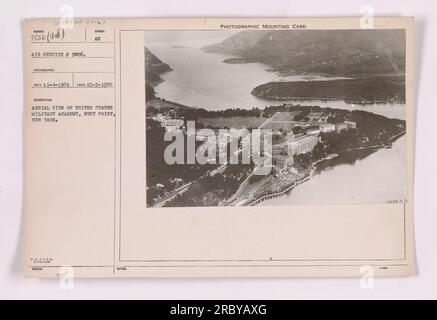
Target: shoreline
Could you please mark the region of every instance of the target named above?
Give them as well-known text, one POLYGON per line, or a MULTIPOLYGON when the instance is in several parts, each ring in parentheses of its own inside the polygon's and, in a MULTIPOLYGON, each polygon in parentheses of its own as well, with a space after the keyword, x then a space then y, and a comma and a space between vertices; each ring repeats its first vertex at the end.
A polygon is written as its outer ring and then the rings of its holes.
MULTIPOLYGON (((329 154, 327 156, 312 163, 310 173, 304 177, 286 186, 280 191, 267 194, 260 197, 248 199, 240 201, 236 201, 235 197, 233 195, 231 198, 223 200, 224 206, 253 206, 258 204, 266 200, 273 198, 279 197, 284 195, 298 185, 303 183, 307 181, 312 177, 314 172, 316 169, 315 165, 324 161, 332 159, 329 154), (232 202, 237 202, 233 204, 232 202)), ((386 140, 383 144, 352 148, 340 151, 338 155, 354 151, 361 151, 379 149, 386 148, 390 148, 392 143, 400 137, 407 133, 404 131, 393 136, 386 140)), ((169 100, 164 99, 156 96, 154 100, 163 101, 175 107, 192 109, 194 110, 199 108, 185 105, 169 100)), ((236 191, 241 189, 241 184, 236 191)))
MULTIPOLYGON (((298 185, 303 183, 309 180, 312 176, 316 168, 315 165, 324 161, 332 159, 329 155, 312 163, 310 173, 306 176, 302 178, 283 188, 283 190, 265 195, 254 199, 248 199, 244 201, 239 201, 244 203, 242 204, 230 204, 236 200, 233 195, 230 199, 224 199, 225 206, 253 206, 258 204, 266 200, 273 198, 279 197, 284 195, 298 185)), ((338 156, 345 153, 355 151, 373 150, 375 149, 390 148, 392 143, 400 137, 407 133, 403 131, 389 138, 386 142, 382 144, 363 147, 358 147, 345 150, 339 152, 338 156)), ((164 101, 169 104, 180 108, 197 109, 199 108, 184 105, 170 100, 164 100, 163 98, 157 97, 152 100, 159 100, 164 101)), ((241 189, 241 184, 240 186, 237 191, 241 189)))
MULTIPOLYGON (((254 199, 248 203, 243 204, 242 206, 254 206, 264 201, 283 196, 288 192, 292 190, 297 186, 311 179, 316 169, 315 165, 324 161, 333 159, 339 156, 337 153, 335 157, 327 156, 312 163, 310 173, 302 179, 296 181, 290 185, 286 186, 283 190, 269 194, 261 196, 256 199, 254 199)), ((376 145, 367 147, 355 148, 349 149, 341 152, 341 154, 347 153, 352 151, 361 150, 359 151, 367 150, 382 149, 388 146, 384 144, 382 145, 376 145)), ((404 131, 388 139, 388 142, 393 143, 399 138, 406 134, 406 131, 404 131)))
POLYGON ((325 101, 323 102, 330 101, 343 101, 348 104, 352 104, 364 106, 368 105, 383 104, 405 104, 405 101, 385 101, 381 100, 369 101, 371 100, 365 101, 356 101, 350 100, 340 97, 335 98, 319 97, 315 98, 305 97, 265 97, 262 95, 253 94, 257 98, 267 102, 268 101, 273 102, 278 101, 276 102, 293 101, 325 101))

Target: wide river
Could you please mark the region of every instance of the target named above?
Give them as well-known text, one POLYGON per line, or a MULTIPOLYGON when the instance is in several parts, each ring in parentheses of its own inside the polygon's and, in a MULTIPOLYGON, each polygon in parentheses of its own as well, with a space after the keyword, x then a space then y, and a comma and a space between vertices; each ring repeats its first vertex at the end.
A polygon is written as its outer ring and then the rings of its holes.
POLYGON ((341 155, 337 158, 323 162, 321 170, 315 172, 311 179, 293 189, 285 196, 265 201, 260 205, 289 204, 299 205, 308 204, 321 205, 325 204, 362 203, 384 203, 390 200, 406 200, 407 188, 406 148, 405 150, 406 136, 404 135, 396 141, 391 149, 381 149, 360 159, 360 155, 348 153, 341 155))
MULTIPOLYGON (((201 107, 207 109, 223 109, 233 107, 244 108, 261 107, 284 103, 276 101, 267 101, 254 97, 251 93, 252 89, 258 85, 271 81, 324 80, 329 81, 329 78, 296 76, 292 77, 282 77, 275 73, 268 71, 268 66, 259 63, 229 64, 221 62, 230 56, 203 52, 198 44, 194 46, 186 41, 155 43, 146 41, 146 46, 160 59, 171 66, 172 71, 162 75, 164 81, 155 87, 158 96, 163 98, 190 106, 201 107)), ((406 139, 404 135, 394 143, 392 149, 381 149, 362 158, 352 155, 353 160, 348 161, 348 155, 343 155, 324 164, 326 168, 315 174, 311 180, 295 188, 288 195, 264 202, 261 205, 290 204, 383 203, 389 200, 397 200, 406 198, 406 139)), ((356 105, 338 101, 289 101, 306 105, 315 105, 352 110, 362 110, 377 113, 392 118, 404 119, 405 105, 401 104, 356 105)))
POLYGON ((374 104, 364 105, 347 103, 341 100, 304 100, 268 101, 252 96, 251 91, 257 86, 272 81, 293 81, 330 80, 339 78, 327 78, 319 76, 281 76, 274 72, 268 71, 269 66, 259 63, 253 63, 235 64, 223 63, 223 60, 232 57, 221 54, 206 53, 196 47, 173 47, 163 46, 149 46, 150 50, 163 61, 170 65, 173 71, 163 74, 162 77, 165 81, 159 84, 155 88, 158 96, 190 106, 212 109, 241 108, 263 107, 288 102, 304 105, 318 105, 322 107, 328 107, 352 110, 362 110, 381 114, 391 118, 404 119, 405 108, 404 104, 374 104))

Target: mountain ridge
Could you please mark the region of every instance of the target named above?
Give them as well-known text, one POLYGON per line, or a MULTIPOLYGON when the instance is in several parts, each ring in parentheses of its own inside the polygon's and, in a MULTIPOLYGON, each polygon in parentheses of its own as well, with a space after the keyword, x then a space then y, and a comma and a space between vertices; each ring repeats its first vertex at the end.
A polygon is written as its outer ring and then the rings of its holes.
POLYGON ((202 47, 205 52, 231 54, 252 62, 260 62, 271 66, 273 71, 287 75, 314 73, 334 75, 352 76, 379 74, 403 74, 405 70, 405 30, 363 30, 313 30, 275 31, 265 30, 259 31, 249 30, 238 33, 226 39, 219 43, 202 47))

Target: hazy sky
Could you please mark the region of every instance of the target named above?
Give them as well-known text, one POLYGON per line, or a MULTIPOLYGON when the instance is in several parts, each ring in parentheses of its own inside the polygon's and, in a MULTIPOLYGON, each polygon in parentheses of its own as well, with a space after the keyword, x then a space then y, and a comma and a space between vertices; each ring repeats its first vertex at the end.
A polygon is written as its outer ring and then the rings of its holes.
POLYGON ((193 46, 198 47, 210 44, 218 43, 227 38, 238 32, 239 31, 145 31, 144 34, 145 43, 143 44, 146 46, 167 46, 178 45, 193 46))

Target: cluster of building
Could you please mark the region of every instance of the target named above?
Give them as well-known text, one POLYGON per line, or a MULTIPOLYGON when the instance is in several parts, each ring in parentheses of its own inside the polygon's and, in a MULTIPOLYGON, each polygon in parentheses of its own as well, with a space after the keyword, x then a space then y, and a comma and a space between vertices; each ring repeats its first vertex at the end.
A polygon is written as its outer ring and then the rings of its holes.
MULTIPOLYGON (((339 133, 345 130, 354 129, 356 128, 356 123, 351 121, 344 121, 346 122, 336 124, 322 123, 307 129, 304 133, 296 134, 296 135, 290 132, 288 136, 284 141, 272 145, 272 164, 275 170, 281 170, 292 167, 294 160, 294 155, 304 154, 313 150, 314 148, 321 140, 320 133, 327 133, 332 132, 339 133)), ((249 142, 246 140, 252 139, 251 144, 260 144, 259 138, 250 134, 246 135, 241 132, 242 130, 232 130, 228 132, 224 132, 217 135, 217 142, 215 139, 209 141, 210 130, 200 130, 196 132, 196 141, 206 142, 207 141, 214 144, 225 145, 229 142, 235 139, 242 138, 242 143, 249 142)), ((227 156, 225 154, 219 156, 227 156)), ((207 147, 208 143, 204 146, 207 147)))
POLYGON ((278 169, 285 169, 293 164, 293 156, 297 154, 303 154, 312 151, 319 142, 321 138, 316 134, 303 134, 299 135, 292 135, 286 140, 278 144, 272 145, 272 164, 278 169))
MULTIPOLYGON (((356 128, 356 123, 351 121, 345 121, 337 124, 327 123, 328 115, 322 112, 313 112, 308 115, 307 123, 311 121, 312 125, 304 132, 296 135, 290 132, 287 138, 283 141, 272 146, 272 164, 276 170, 282 170, 293 166, 294 155, 304 154, 313 150, 316 145, 320 142, 320 134, 334 132, 338 134, 344 131, 356 128)), ((242 134, 241 130, 232 130, 229 132, 224 132, 217 135, 218 141, 213 139, 209 142, 209 136, 212 130, 200 130, 196 132, 196 141, 203 142, 218 143, 218 145, 225 145, 236 138, 249 139, 253 139, 256 137, 250 135, 242 134)), ((177 110, 171 109, 163 113, 159 113, 151 119, 158 121, 168 132, 183 128, 184 124, 183 118, 179 116, 177 110)), ((223 157, 227 157, 224 153, 219 155, 223 157)), ((252 143, 259 143, 259 141, 252 141, 252 143)), ((208 143, 203 147, 207 148, 208 143)), ((220 153, 225 151, 218 151, 220 153)))
POLYGON ((345 121, 342 123, 336 124, 335 127, 335 131, 338 133, 345 130, 354 129, 356 128, 356 123, 351 121, 345 121))
POLYGON ((312 112, 307 116, 309 120, 309 121, 314 122, 326 122, 329 116, 329 115, 323 112, 312 112))
POLYGON ((318 133, 322 132, 325 133, 334 132, 339 133, 345 130, 354 129, 356 129, 356 123, 351 121, 343 121, 345 122, 335 124, 327 123, 326 123, 319 125, 319 129, 312 129, 315 131, 312 131, 318 133))
MULTIPOLYGON (((252 143, 259 143, 259 141, 253 140, 253 136, 243 129, 224 130, 210 129, 201 129, 191 132, 187 132, 188 135, 194 134, 196 142, 203 142, 199 147, 200 152, 205 151, 210 147, 217 148, 218 152, 219 159, 227 159, 228 154, 227 149, 227 145, 232 141, 237 142, 241 140, 241 144, 248 143, 248 147, 252 143)), ((238 147, 238 143, 236 146, 238 147)))
MULTIPOLYGON (((279 170, 289 167, 293 164, 294 155, 303 154, 312 151, 316 145, 320 142, 320 133, 327 133, 332 132, 339 133, 346 130, 355 129, 356 127, 356 123, 351 121, 345 121, 342 123, 335 124, 327 123, 323 123, 315 127, 308 129, 305 133, 297 135, 292 134, 284 141, 272 146, 272 164, 279 170)), ((313 115, 319 119, 320 119, 321 115, 313 115)))
POLYGON ((179 129, 184 125, 184 120, 180 118, 176 110, 170 109, 172 110, 168 110, 165 114, 159 113, 156 116, 152 117, 153 120, 158 121, 161 125, 163 127, 168 131, 170 132, 174 130, 179 129))

